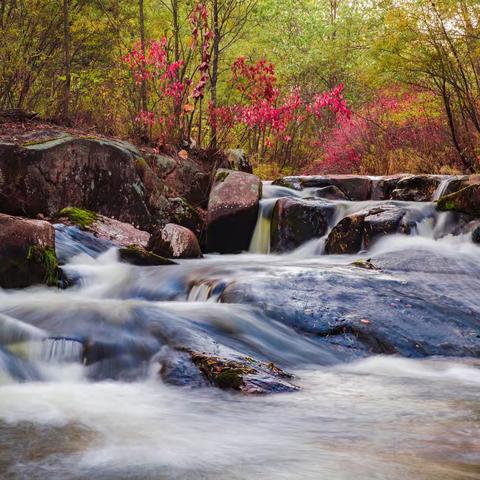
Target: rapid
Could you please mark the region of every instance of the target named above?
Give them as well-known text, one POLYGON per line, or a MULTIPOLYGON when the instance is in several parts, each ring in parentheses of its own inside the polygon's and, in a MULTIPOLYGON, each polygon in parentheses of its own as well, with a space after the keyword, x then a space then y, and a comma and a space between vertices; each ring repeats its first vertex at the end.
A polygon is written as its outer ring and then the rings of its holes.
POLYGON ((67 230, 57 227, 56 248, 70 286, 63 290, 34 287, 23 290, 0 290, 0 478, 5 479, 319 479, 346 480, 395 479, 442 480, 480 479, 480 249, 467 235, 447 235, 451 213, 438 213, 432 202, 352 202, 334 199, 330 229, 347 215, 378 204, 393 204, 408 208, 409 221, 416 226, 408 235, 388 235, 356 255, 325 255, 325 237, 312 240, 289 253, 271 254, 269 233, 273 208, 278 197, 315 198, 315 189, 293 190, 266 183, 250 251, 237 255, 207 255, 205 259, 180 261, 178 266, 138 267, 119 262, 115 248, 101 249, 81 241, 67 230), (251 358, 274 363, 293 375, 294 392, 249 396, 212 387, 191 363, 186 352, 207 352, 227 358, 251 358), (358 268, 359 262, 375 265, 376 269, 358 268))

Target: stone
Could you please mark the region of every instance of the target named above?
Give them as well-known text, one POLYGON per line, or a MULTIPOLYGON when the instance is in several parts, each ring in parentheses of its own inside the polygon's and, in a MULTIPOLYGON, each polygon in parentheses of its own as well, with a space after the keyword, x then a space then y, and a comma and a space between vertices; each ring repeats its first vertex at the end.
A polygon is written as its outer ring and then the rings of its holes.
POLYGON ((0 214, 0 288, 23 288, 37 284, 52 286, 58 285, 59 277, 58 263, 55 252, 55 229, 50 223, 40 220, 32 220, 8 215, 0 214))
POLYGON ((128 263, 137 266, 149 266, 172 265, 176 264, 172 261, 155 254, 138 245, 129 245, 128 247, 124 247, 119 249, 118 253, 120 261, 124 263, 128 263))
POLYGON ((4 142, 0 143, 0 211, 15 215, 26 215, 32 217, 42 213, 49 218, 66 206, 73 206, 93 211, 146 229, 150 227, 156 214, 156 206, 151 204, 151 198, 136 168, 148 169, 139 152, 132 144, 115 140, 108 140, 96 137, 74 136, 64 133, 58 133, 48 138, 13 144, 4 142))
POLYGON ((147 249, 151 251, 157 255, 169 258, 200 258, 202 255, 198 241, 194 233, 188 229, 179 225, 173 224, 167 224, 166 226, 155 231, 152 235, 148 244, 147 249))
POLYGON ((480 217, 480 184, 472 184, 456 192, 449 195, 443 196, 437 201, 437 209, 444 211, 454 211, 464 213, 472 216, 476 218, 480 217))
POLYGON ((207 247, 209 252, 228 253, 236 253, 248 250, 257 218, 262 189, 260 178, 247 173, 222 169, 216 172, 214 184, 209 199, 207 215, 207 247))
POLYGON ((330 186, 324 187, 317 189, 314 193, 315 198, 322 198, 330 200, 348 200, 347 196, 345 195, 343 191, 336 186, 332 185, 330 186))
POLYGON ((145 247, 148 243, 150 236, 148 232, 137 229, 133 225, 113 219, 104 216, 94 212, 74 207, 66 207, 56 214, 57 220, 61 223, 66 223, 76 225, 83 230, 91 233, 100 239, 108 241, 115 245, 122 246, 128 246, 134 244, 145 247))
POLYGON ((396 233, 409 233, 410 229, 410 225, 404 220, 407 212, 405 209, 392 205, 385 205, 380 207, 376 207, 369 210, 364 210, 348 216, 344 218, 333 228, 328 237, 325 248, 326 254, 353 254, 370 247, 379 237, 396 233))
POLYGON ((230 359, 204 353, 191 352, 191 358, 193 362, 205 376, 211 384, 225 390, 233 390, 241 392, 245 394, 263 394, 270 393, 293 392, 299 389, 291 383, 292 375, 285 372, 277 366, 272 363, 261 362, 248 357, 230 359))
POLYGON ((408 201, 425 202, 432 201, 437 190, 442 180, 442 176, 430 175, 412 175, 400 179, 396 184, 395 188, 387 198, 393 200, 408 201))
POLYGON ((271 248, 272 252, 283 252, 290 251, 298 247, 304 243, 315 238, 319 238, 325 235, 328 229, 329 222, 334 213, 334 206, 325 202, 319 201, 312 201, 289 198, 281 198, 276 203, 273 212, 271 227, 271 248))

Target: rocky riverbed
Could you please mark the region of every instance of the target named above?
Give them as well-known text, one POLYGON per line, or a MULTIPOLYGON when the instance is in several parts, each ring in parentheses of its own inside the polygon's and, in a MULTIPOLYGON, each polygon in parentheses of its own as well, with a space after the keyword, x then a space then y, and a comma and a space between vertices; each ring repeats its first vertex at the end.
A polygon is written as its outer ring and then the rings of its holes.
POLYGON ((399 175, 392 177, 333 176, 289 177, 266 182, 213 160, 200 166, 192 151, 185 165, 175 155, 161 159, 147 156, 128 144, 56 133, 41 140, 18 139, 0 145, 0 444, 0 468, 5 478, 124 478, 233 479, 264 478, 405 479, 474 479, 479 471, 480 301, 480 176, 399 175), (169 163, 177 181, 190 162, 195 173, 174 185, 163 167, 169 163))

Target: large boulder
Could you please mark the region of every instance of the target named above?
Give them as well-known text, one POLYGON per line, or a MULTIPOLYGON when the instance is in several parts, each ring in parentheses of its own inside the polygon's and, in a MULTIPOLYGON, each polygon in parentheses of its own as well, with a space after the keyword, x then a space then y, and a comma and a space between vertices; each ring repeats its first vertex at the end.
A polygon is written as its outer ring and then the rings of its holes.
POLYGON ((412 175, 407 177, 402 178, 396 183, 395 188, 387 198, 395 200, 408 201, 425 202, 432 201, 437 190, 443 179, 441 176, 431 175, 412 175))
POLYGON ((209 199, 207 217, 207 247, 209 251, 223 253, 235 253, 248 250, 257 219, 259 205, 262 189, 262 184, 259 178, 247 173, 222 169, 219 169, 215 176, 215 180, 209 199))
POLYGON ((149 169, 137 149, 129 143, 92 137, 75 136, 57 132, 49 137, 43 137, 21 143, 0 143, 0 211, 16 215, 35 216, 39 213, 50 217, 66 206, 74 206, 91 210, 147 229, 154 223, 158 208, 165 204, 166 200, 148 193, 140 175, 149 169))
POLYGON ((449 195, 443 196, 437 201, 437 208, 442 211, 452 211, 461 212, 476 217, 480 217, 480 184, 472 184, 456 192, 449 195))
POLYGON ((155 231, 152 235, 148 244, 147 249, 159 256, 170 258, 198 258, 202 256, 201 250, 197 239, 195 235, 191 230, 176 224, 167 224, 166 226, 155 231))
POLYGON ((329 235, 325 247, 326 254, 353 254, 370 247, 379 237, 395 233, 409 233, 410 226, 406 219, 407 210, 393 205, 385 205, 368 210, 364 210, 348 216, 341 220, 332 230, 329 235))
POLYGON ((36 284, 44 284, 53 286, 58 284, 58 265, 55 250, 55 231, 52 225, 47 222, 39 220, 31 220, 8 215, 0 214, 0 288, 22 288, 36 284))
POLYGON ((293 250, 309 240, 321 237, 325 235, 328 229, 329 222, 334 214, 334 206, 325 202, 319 201, 311 201, 289 198, 281 198, 276 202, 273 213, 271 227, 271 248, 272 252, 283 252, 293 250))

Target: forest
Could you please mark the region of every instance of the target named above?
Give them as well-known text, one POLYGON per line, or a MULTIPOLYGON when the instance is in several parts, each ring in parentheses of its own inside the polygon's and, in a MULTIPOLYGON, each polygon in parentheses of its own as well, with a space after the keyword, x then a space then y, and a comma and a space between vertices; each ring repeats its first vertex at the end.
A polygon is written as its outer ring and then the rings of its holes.
POLYGON ((480 152, 480 4, 473 0, 65 0, 0 0, 0 111, 30 112, 43 120, 146 144, 160 150, 166 146, 194 145, 205 150, 244 149, 258 175, 265 178, 286 174, 350 173, 383 175, 401 172, 450 174, 478 172, 480 152))

